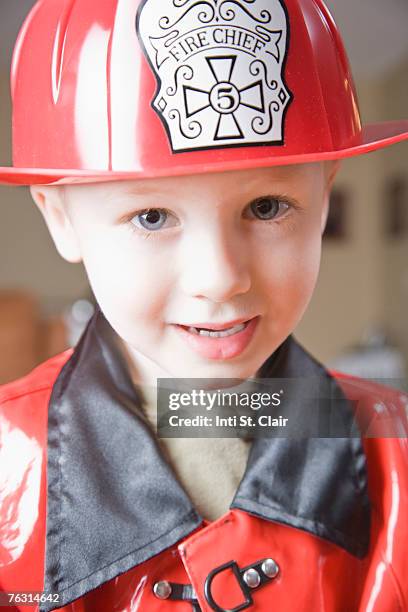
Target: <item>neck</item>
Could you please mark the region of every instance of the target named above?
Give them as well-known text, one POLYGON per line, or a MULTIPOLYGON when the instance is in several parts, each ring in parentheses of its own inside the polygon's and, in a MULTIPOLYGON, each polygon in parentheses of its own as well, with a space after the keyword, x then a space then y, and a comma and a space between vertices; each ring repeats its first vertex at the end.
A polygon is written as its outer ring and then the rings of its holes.
POLYGON ((173 378, 171 374, 162 368, 155 362, 121 340, 121 345, 133 383, 141 388, 146 396, 156 404, 157 388, 157 378, 173 378))

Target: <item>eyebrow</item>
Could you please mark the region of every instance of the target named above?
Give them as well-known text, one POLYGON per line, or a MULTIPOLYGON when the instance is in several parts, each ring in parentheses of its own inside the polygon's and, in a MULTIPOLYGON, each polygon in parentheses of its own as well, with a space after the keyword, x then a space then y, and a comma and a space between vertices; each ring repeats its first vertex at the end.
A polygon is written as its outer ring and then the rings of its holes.
POLYGON ((163 196, 166 190, 162 189, 154 188, 145 184, 143 185, 130 187, 118 193, 114 189, 106 191, 103 198, 106 206, 110 208, 111 207, 116 207, 119 202, 126 200, 130 198, 135 198, 139 196, 150 195, 163 196))
POLYGON ((163 189, 159 189, 156 187, 152 187, 147 184, 140 184, 140 185, 129 187, 131 188, 123 190, 123 195, 128 195, 132 196, 143 195, 154 193, 163 193, 163 189))

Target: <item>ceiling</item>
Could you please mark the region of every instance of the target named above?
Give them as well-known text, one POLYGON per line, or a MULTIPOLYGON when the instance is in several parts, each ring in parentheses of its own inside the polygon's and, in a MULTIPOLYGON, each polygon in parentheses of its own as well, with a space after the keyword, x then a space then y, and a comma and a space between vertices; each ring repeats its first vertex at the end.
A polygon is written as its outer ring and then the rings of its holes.
MULTIPOLYGON (((326 0, 327 5, 334 15, 343 35, 353 67, 353 71, 356 76, 369 78, 379 76, 388 70, 404 57, 408 57, 408 0, 326 0)), ((12 49, 19 27, 30 8, 34 4, 34 0, 0 0, 0 69, 8 69, 10 62, 12 49)))

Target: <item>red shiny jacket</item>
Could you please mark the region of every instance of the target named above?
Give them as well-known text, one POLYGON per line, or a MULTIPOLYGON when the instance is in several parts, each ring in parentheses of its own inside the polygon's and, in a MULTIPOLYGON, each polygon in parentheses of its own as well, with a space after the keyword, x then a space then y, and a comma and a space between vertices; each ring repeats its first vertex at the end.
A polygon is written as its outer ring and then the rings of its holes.
MULTIPOLYGON (((61 607, 72 612, 111 611, 173 612, 242 610, 292 612, 395 612, 408 610, 408 579, 406 557, 408 538, 408 492, 407 397, 397 391, 336 373, 335 378, 367 427, 375 427, 379 415, 397 424, 399 437, 352 439, 277 440, 265 439, 254 443, 244 477, 228 513, 210 524, 199 516, 163 458, 145 422, 132 409, 139 399, 129 382, 99 315, 94 319, 77 348, 53 358, 22 379, 0 388, 0 542, 0 592, 45 591, 48 598, 39 608, 46 611, 61 607)), ((282 373, 292 375, 294 363, 310 372, 318 365, 291 337, 286 344, 282 373)), ((10 606, 16 610, 35 610, 20 601, 10 606)))

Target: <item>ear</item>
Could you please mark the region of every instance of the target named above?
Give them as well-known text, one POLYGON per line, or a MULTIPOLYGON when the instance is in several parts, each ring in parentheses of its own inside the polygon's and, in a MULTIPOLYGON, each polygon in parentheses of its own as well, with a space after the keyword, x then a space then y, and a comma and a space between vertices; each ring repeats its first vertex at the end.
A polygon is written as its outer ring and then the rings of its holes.
POLYGON ((325 183, 321 221, 321 233, 323 236, 326 226, 329 212, 331 189, 332 191, 333 184, 340 167, 341 162, 338 160, 334 161, 330 161, 325 163, 324 171, 325 175, 325 183))
POLYGON ((31 186, 30 191, 33 199, 44 218, 57 250, 62 257, 67 261, 73 263, 78 263, 82 261, 81 253, 78 240, 67 211, 67 207, 64 200, 64 192, 62 187, 58 186, 31 186))

